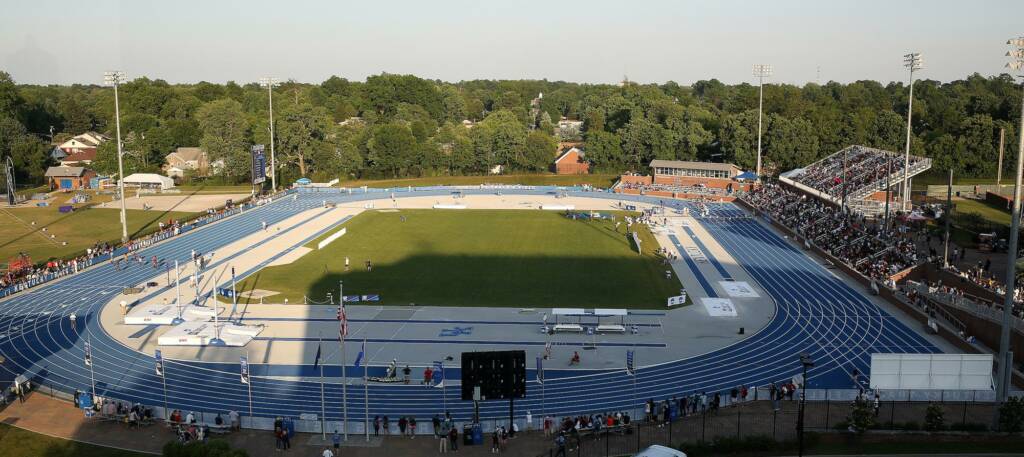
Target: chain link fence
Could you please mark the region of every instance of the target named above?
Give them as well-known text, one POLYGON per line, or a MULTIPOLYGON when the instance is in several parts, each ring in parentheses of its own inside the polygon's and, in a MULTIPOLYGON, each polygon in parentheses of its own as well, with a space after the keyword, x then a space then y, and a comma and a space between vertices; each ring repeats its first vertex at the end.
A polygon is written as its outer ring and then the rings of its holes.
MULTIPOLYGON (((687 415, 668 422, 658 421, 641 421, 594 431, 590 430, 572 431, 566 433, 565 455, 569 457, 630 456, 651 445, 660 445, 686 449, 686 444, 707 443, 720 439, 766 438, 776 442, 796 440, 799 411, 799 400, 781 400, 776 410, 768 400, 742 403, 710 412, 687 415)), ((983 430, 993 421, 996 405, 992 402, 973 400, 968 397, 956 401, 938 400, 910 401, 903 399, 880 400, 876 409, 874 429, 889 430, 920 430, 924 428, 926 411, 931 404, 940 405, 946 425, 951 430, 983 430)), ((853 406, 852 401, 840 400, 807 401, 805 411, 805 432, 843 431, 848 427, 847 421, 853 406)), ((553 457, 560 454, 560 449, 553 444, 549 450, 535 457, 553 457)))

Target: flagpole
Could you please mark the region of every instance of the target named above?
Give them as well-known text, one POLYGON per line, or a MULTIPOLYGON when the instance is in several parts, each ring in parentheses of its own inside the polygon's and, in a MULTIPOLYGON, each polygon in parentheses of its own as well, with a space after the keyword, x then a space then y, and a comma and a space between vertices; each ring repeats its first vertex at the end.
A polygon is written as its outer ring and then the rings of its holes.
POLYGON ((87 337, 87 344, 89 349, 88 354, 91 382, 92 394, 94 402, 96 397, 96 386, 94 372, 94 363, 92 355, 91 346, 91 337, 87 337))
POLYGON ((631 409, 636 407, 637 379, 639 375, 638 366, 636 362, 635 347, 635 343, 634 341, 633 360, 633 389, 632 396, 631 409))
MULTIPOLYGON (((162 380, 163 387, 164 405, 164 417, 165 421, 169 419, 168 412, 168 403, 166 381, 166 364, 163 362, 162 355, 159 362, 160 366, 160 376, 162 380)), ((157 350, 157 354, 161 351, 157 350)))
POLYGON ((542 409, 541 407, 542 422, 546 417, 545 413, 546 407, 546 398, 545 394, 546 388, 546 381, 542 378, 544 378, 543 372, 543 367, 542 365, 538 367, 538 371, 540 375, 542 396, 542 409))
POLYGON ((175 270, 176 276, 175 280, 176 298, 176 305, 178 313, 177 320, 182 320, 182 311, 180 289, 180 270, 178 260, 175 260, 175 270))
MULTIPOLYGON (((370 438, 369 431, 370 426, 369 417, 369 408, 368 385, 368 360, 363 360, 364 372, 364 419, 365 423, 364 426, 366 442, 369 442, 370 438)), ((364 354, 363 359, 367 358, 368 354, 365 353, 366 339, 364 336, 363 349, 364 354)))
MULTIPOLYGON (((348 435, 348 425, 347 421, 348 417, 347 410, 348 403, 347 398, 347 383, 346 367, 347 359, 345 351, 345 336, 343 330, 339 335, 342 362, 341 363, 343 394, 343 424, 344 438, 347 443, 348 435)), ((339 305, 343 310, 344 305, 343 282, 339 281, 339 305)), ((343 321, 340 325, 344 325, 343 321)))
POLYGON ((322 438, 326 443, 326 426, 325 399, 323 369, 324 364, 320 362, 319 358, 322 345, 322 334, 318 333, 318 346, 316 363, 319 365, 320 384, 321 396, 321 420, 322 438))
MULTIPOLYGON (((251 383, 252 385, 252 379, 249 367, 247 366, 247 382, 246 383, 248 391, 249 408, 250 426, 251 428, 253 423, 254 419, 253 405, 251 383)), ((248 365, 248 351, 246 347, 246 360, 248 365)))
POLYGON ((232 265, 231 271, 232 293, 232 311, 231 315, 235 315, 234 314, 237 308, 237 295, 236 282, 235 269, 232 265))

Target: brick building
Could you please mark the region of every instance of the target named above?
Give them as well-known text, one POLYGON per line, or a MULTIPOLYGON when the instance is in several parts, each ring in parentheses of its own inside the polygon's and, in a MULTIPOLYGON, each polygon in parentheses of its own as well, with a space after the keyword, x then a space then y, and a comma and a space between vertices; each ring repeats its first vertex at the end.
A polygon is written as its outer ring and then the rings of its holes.
POLYGON ((560 155, 554 162, 554 166, 556 174, 589 174, 589 163, 586 162, 583 151, 576 147, 572 147, 560 155))

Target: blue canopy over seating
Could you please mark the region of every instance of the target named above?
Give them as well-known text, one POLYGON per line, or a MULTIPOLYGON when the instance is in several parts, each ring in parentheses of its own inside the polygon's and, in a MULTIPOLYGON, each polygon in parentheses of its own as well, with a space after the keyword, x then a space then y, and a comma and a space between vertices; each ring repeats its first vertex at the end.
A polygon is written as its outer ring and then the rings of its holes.
POLYGON ((734 179, 739 180, 757 180, 757 174, 751 171, 747 171, 745 172, 740 174, 735 177, 734 179))

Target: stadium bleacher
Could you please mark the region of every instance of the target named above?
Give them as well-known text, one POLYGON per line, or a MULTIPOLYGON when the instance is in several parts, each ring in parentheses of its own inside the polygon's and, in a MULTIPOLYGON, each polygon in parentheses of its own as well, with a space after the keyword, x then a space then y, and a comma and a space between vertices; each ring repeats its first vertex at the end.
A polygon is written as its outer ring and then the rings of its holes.
POLYGON ((767 213, 776 221, 790 228, 817 246, 830 253, 866 276, 885 282, 890 276, 914 265, 918 260, 917 248, 904 226, 898 226, 885 230, 882 226, 870 222, 862 215, 844 213, 837 207, 769 182, 742 198, 757 209, 767 213))
MULTIPOLYGON (((864 146, 854 145, 843 149, 807 166, 799 173, 794 174, 791 178, 797 182, 834 198, 841 199, 844 191, 844 165, 845 163, 846 195, 850 198, 860 198, 883 188, 885 180, 888 174, 894 182, 902 178, 905 158, 902 154, 864 146)), ((930 166, 930 159, 910 155, 910 167, 911 175, 922 172, 930 166)))

